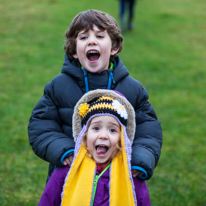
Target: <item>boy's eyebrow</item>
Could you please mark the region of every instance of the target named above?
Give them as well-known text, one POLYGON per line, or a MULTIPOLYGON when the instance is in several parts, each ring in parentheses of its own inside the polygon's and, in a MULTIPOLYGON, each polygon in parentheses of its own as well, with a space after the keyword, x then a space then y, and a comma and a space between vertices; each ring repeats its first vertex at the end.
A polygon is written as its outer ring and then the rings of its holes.
POLYGON ((83 30, 79 32, 78 35, 80 35, 88 32, 85 30, 83 30))
POLYGON ((94 28, 96 29, 93 29, 93 31, 98 33, 103 32, 107 31, 106 30, 102 30, 98 28, 94 28))
POLYGON ((98 33, 105 33, 105 31, 101 30, 97 31, 94 32, 98 33))
MULTIPOLYGON (((105 30, 98 30, 100 29, 97 30, 93 29, 93 31, 97 33, 101 33, 101 32, 105 33, 105 30)), ((78 35, 79 37, 79 35, 87 33, 89 31, 83 30, 79 32, 78 35)))

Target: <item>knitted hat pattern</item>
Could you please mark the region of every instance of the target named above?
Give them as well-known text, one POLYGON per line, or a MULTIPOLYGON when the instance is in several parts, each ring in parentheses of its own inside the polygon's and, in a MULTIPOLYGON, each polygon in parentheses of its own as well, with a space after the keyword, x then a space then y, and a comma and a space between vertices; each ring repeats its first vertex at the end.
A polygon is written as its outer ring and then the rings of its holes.
POLYGON ((76 142, 77 137, 83 126, 87 124, 88 120, 95 116, 104 115, 110 115, 115 117, 119 120, 121 124, 125 126, 127 130, 127 135, 131 142, 133 141, 134 134, 135 130, 135 115, 134 110, 132 106, 126 98, 120 93, 116 91, 108 90, 102 90, 98 89, 89 92, 82 97, 77 103, 74 109, 73 122, 73 135, 76 142))
POLYGON ((128 115, 126 110, 124 106, 117 100, 116 100, 113 98, 105 96, 101 96, 101 97, 94 98, 94 99, 87 103, 81 104, 79 107, 79 114, 83 117, 82 121, 82 125, 86 124, 86 123, 90 117, 98 113, 99 114, 111 114, 115 116, 119 119, 122 124, 126 126, 127 124, 128 115))

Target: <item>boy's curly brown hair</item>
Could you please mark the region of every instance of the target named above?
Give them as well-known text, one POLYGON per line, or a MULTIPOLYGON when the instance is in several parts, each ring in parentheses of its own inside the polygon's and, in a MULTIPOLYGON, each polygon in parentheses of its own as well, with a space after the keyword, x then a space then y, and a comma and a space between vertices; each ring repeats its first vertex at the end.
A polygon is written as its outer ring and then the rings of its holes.
MULTIPOLYGON (((65 33, 66 39, 66 43, 64 47, 64 49, 70 60, 74 60, 73 54, 74 56, 76 53, 76 38, 81 31, 83 30, 87 31, 92 30, 94 25, 96 25, 99 29, 104 31, 105 30, 107 31, 111 39, 112 43, 112 49, 119 49, 118 53, 122 51, 123 45, 122 46, 123 38, 120 29, 115 19, 111 16, 101 11, 95 10, 86 10, 88 11, 81 12, 76 16, 75 17, 71 23, 69 28, 65 33)), ((111 63, 114 57, 114 56, 110 56, 110 61, 111 63)))

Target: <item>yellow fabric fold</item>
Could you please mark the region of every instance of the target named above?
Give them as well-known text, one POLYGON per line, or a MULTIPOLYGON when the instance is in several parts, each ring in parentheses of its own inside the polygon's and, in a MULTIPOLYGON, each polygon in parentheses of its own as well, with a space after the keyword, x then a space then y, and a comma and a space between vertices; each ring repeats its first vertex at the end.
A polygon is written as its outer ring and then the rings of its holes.
POLYGON ((135 201, 133 191, 132 183, 129 177, 129 168, 130 170, 127 160, 127 156, 125 147, 125 143, 123 133, 123 129, 121 126, 121 137, 122 151, 112 160, 111 173, 110 177, 111 175, 110 201, 110 206, 124 206, 128 205, 129 206, 133 206, 135 205, 135 201))
POLYGON ((93 159, 92 159, 88 156, 87 151, 83 145, 81 144, 79 151, 71 168, 70 169, 65 185, 64 190, 62 201, 62 206, 89 206, 91 201, 93 184, 93 181, 95 173, 95 168, 96 164, 93 159))

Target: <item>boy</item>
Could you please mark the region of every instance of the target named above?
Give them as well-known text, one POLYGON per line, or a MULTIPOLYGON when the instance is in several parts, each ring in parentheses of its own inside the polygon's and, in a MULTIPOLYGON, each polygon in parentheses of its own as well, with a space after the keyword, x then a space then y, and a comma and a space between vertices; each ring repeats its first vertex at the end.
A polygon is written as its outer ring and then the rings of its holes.
POLYGON ((135 129, 135 113, 133 107, 122 95, 111 90, 101 90, 97 89, 89 92, 80 99, 75 107, 73 117, 73 130, 74 138, 76 142, 75 146, 74 159, 71 167, 56 168, 47 184, 38 206, 58 206, 62 205, 83 206, 89 205, 94 206, 123 206, 127 205, 132 206, 151 206, 148 189, 145 181, 141 181, 131 176, 131 166, 130 162, 131 156, 131 143, 133 140, 135 129))
POLYGON ((103 12, 91 10, 80 13, 74 18, 69 28, 66 32, 65 58, 61 74, 57 76, 45 86, 44 94, 35 107, 30 118, 28 129, 30 143, 36 155, 50 163, 48 175, 48 180, 56 166, 62 166, 71 165, 73 158, 73 154, 75 145, 72 132, 72 118, 74 107, 79 99, 90 90, 101 89, 107 89, 116 90, 122 93, 128 100, 135 109, 136 119, 136 131, 132 147, 132 160, 131 160, 133 176, 143 179, 147 179, 151 178, 154 169, 158 162, 160 156, 162 143, 162 133, 161 126, 157 119, 154 109, 148 101, 148 96, 147 92, 138 81, 132 78, 120 59, 116 54, 122 50, 122 37, 117 23, 114 18, 103 12))

